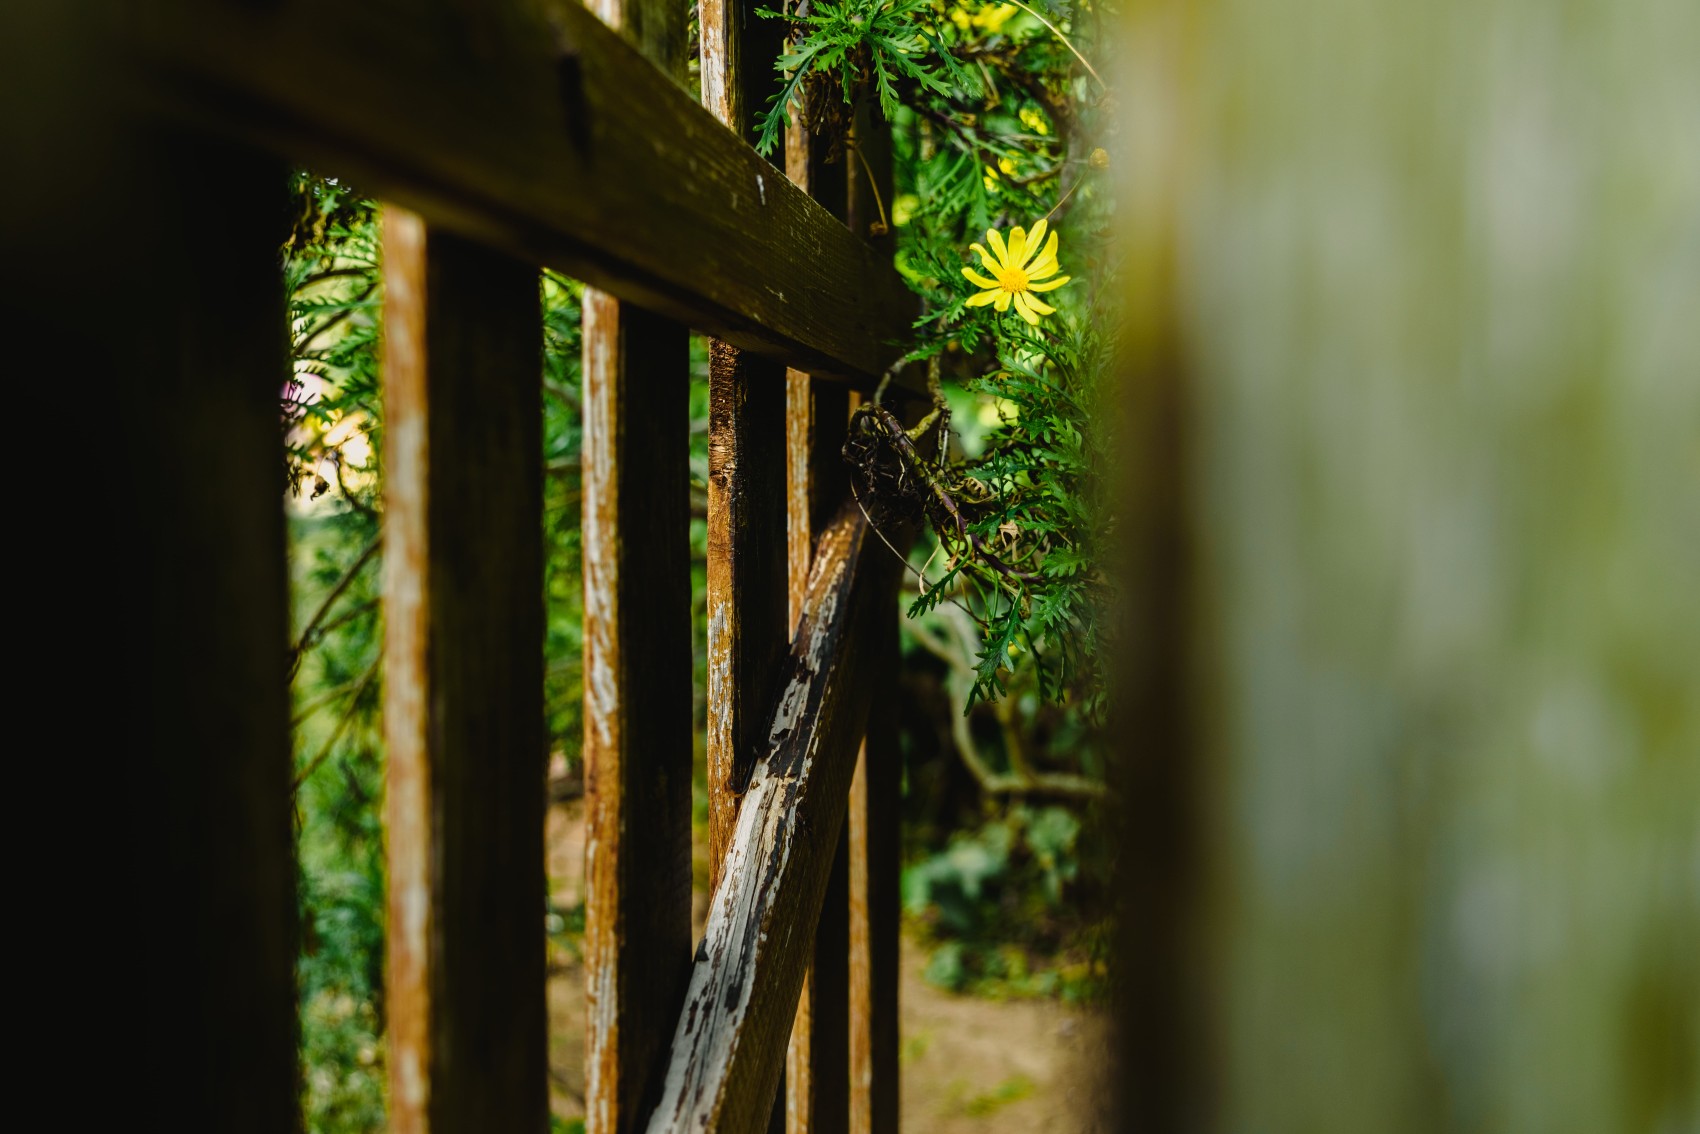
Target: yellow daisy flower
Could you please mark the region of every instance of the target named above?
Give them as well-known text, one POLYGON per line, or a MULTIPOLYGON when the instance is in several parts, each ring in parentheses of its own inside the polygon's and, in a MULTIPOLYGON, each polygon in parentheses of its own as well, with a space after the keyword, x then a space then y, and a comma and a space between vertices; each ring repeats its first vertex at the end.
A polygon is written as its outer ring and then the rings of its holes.
POLYGON ((1052 231, 1048 242, 1043 242, 1048 224, 1041 218, 1030 233, 1018 226, 1011 230, 1007 243, 996 229, 988 229, 986 236, 992 252, 977 242, 971 246, 993 279, 966 267, 961 270, 965 278, 984 290, 967 300, 968 306, 994 305, 997 312, 1006 312, 1013 306, 1017 314, 1030 325, 1038 325, 1040 317, 1054 313, 1055 309, 1037 298, 1035 294, 1053 290, 1070 281, 1070 276, 1055 276, 1059 269, 1057 254, 1058 235, 1052 231))

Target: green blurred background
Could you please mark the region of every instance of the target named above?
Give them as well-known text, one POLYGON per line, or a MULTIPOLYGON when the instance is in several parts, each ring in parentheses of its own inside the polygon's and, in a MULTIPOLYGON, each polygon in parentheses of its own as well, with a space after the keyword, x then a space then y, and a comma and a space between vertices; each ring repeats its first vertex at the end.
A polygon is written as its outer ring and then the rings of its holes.
POLYGON ((1146 405, 1151 382, 1172 382, 1185 409, 1178 478, 1194 572, 1185 620, 1191 749, 1169 753, 1203 770, 1183 791, 1200 866, 1186 941, 1193 1010, 1206 1022, 1194 1059, 1204 1127, 1240 1131, 1700 1131, 1700 4, 1682 0, 1611 3, 1162 0, 1129 5, 1119 60, 1122 123, 1111 152, 1123 177, 1133 349, 1127 400, 1146 405))

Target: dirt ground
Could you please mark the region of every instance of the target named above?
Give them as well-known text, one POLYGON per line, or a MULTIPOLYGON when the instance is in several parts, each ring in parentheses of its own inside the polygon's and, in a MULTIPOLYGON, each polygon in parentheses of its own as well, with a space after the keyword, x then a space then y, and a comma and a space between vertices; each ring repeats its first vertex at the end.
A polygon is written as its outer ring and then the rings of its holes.
MULTIPOLYGON (((996 1001, 955 995, 930 986, 920 977, 927 960, 922 950, 905 939, 902 956, 901 1013, 901 1128, 908 1134, 1092 1134, 1103 1126, 1094 1116, 1101 1054, 1105 1048, 1105 1029, 1098 1015, 1049 1001, 996 1001)), ((583 972, 576 960, 563 950, 551 954, 549 994, 552 1103, 556 1113, 567 1119, 582 1116, 585 1007, 583 972)), ((582 900, 583 824, 581 802, 574 801, 551 808, 548 830, 549 871, 557 907, 568 908, 582 900)), ((707 901, 700 895, 696 912, 699 930, 707 901)))

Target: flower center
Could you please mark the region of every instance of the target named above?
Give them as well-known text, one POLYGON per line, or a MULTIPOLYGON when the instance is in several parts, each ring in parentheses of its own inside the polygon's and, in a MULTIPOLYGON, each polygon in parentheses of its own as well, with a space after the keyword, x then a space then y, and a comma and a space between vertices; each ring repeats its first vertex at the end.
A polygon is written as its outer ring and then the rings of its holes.
POLYGON ((1026 290, 1028 285, 1028 278, 1025 272, 1018 269, 1009 269, 996 272, 996 276, 1003 290, 1012 294, 1026 290))

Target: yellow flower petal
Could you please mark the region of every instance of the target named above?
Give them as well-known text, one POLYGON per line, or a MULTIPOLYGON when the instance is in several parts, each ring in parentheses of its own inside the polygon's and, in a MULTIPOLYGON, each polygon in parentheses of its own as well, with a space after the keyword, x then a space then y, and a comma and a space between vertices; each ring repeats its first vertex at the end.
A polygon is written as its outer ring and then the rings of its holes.
POLYGON ((1034 226, 1027 238, 1026 249, 1035 261, 1042 259, 1044 255, 1054 253, 1057 233, 1051 233, 1051 245, 1041 253, 1037 250, 1041 248, 1047 228, 1047 221, 1042 218, 1034 226))
POLYGON ((996 289, 979 293, 969 298, 966 305, 970 307, 981 307, 989 304, 1001 297, 1007 298, 1007 294, 1000 289, 996 289))
POLYGON ((990 279, 976 272, 971 268, 965 267, 961 269, 962 275, 972 283, 982 288, 993 289, 998 289, 1000 286, 996 280, 990 279))
POLYGON ((1031 325, 1037 326, 1039 320, 1039 315, 1029 307, 1029 297, 1024 293, 1015 293, 1014 298, 1014 306, 1017 313, 1022 319, 1031 325))
POLYGON ((1032 292, 1047 292, 1055 289, 1069 282, 1072 277, 1064 275, 1039 283, 1029 283, 1028 290, 1032 292))
MULTIPOLYGON (((1028 266, 1027 271, 1030 276, 1041 276, 1049 273, 1041 269, 1048 264, 1053 272, 1057 261, 1058 233, 1053 231, 1043 249, 1034 255, 1032 264, 1028 266)), ((1042 220, 1035 230, 1036 233, 1043 231, 1044 223, 1042 220)), ((1037 235, 1032 240, 1032 247, 1038 248, 1037 235)))
POLYGON ((1019 225, 1012 229, 1008 242, 1008 266, 1013 269, 1019 269, 1025 259, 1027 248, 1027 240, 1024 228, 1019 225))
POLYGON ((995 310, 999 312, 1007 312, 1011 304, 1011 293, 1000 290, 995 296, 994 302, 995 310))
POLYGON ((1057 269, 1057 259, 1053 252, 1039 255, 1025 270, 1029 278, 1041 278, 1046 275, 1053 274, 1057 269))
POLYGON ((1005 243, 1000 233, 994 229, 987 229, 987 239, 995 255, 997 262, 993 267, 993 271, 1007 270, 1010 266, 1005 243))
POLYGON ((971 250, 978 254, 985 268, 994 274, 1000 270, 996 262, 984 246, 977 242, 971 245, 971 250))
POLYGON ((1038 299, 1030 293, 1023 293, 1020 298, 1024 300, 1028 308, 1041 316, 1055 313, 1055 308, 1038 299))

